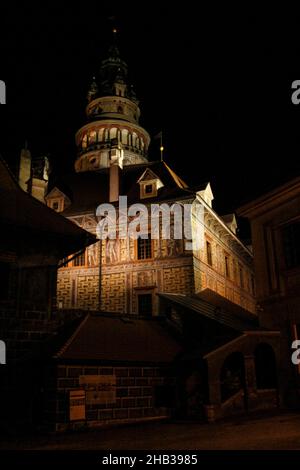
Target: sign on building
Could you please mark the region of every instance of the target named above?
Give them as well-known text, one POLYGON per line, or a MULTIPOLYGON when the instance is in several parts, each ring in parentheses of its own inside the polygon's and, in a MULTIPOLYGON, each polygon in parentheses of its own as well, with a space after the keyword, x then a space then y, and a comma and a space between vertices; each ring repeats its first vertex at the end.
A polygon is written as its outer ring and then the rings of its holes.
POLYGON ((85 408, 86 400, 85 391, 83 390, 73 390, 69 392, 69 415, 70 421, 83 420, 85 420, 85 408))
POLYGON ((79 383, 84 389, 86 393, 86 404, 111 404, 116 402, 116 375, 86 375, 79 377, 79 383))

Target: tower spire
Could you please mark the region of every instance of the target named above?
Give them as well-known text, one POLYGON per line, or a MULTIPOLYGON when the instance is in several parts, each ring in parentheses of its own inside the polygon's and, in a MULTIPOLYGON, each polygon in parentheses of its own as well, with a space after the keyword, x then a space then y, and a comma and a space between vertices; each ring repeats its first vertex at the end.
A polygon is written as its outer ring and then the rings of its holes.
POLYGON ((76 171, 96 170, 110 165, 108 149, 112 146, 112 141, 116 140, 124 147, 124 165, 132 165, 147 162, 147 154, 150 141, 150 136, 139 124, 140 111, 135 93, 128 79, 128 67, 126 62, 121 58, 117 42, 118 29, 114 25, 112 31, 113 39, 106 58, 102 60, 98 72, 92 81, 87 95, 88 103, 86 111, 89 122, 76 133, 76 143, 78 147, 78 155, 75 165, 76 171))

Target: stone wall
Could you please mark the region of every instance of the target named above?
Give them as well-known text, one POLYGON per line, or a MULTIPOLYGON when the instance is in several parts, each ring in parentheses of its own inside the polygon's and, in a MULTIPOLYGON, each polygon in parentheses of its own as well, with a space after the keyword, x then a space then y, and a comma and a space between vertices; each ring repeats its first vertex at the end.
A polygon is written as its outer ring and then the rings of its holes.
POLYGON ((164 418, 171 415, 175 405, 175 385, 176 381, 171 370, 165 367, 147 366, 92 366, 75 364, 77 365, 59 365, 48 374, 45 390, 45 401, 47 405, 45 420, 51 427, 57 430, 63 430, 81 427, 90 427, 115 423, 164 418), (82 389, 80 382, 80 376, 115 376, 116 382, 116 397, 114 403, 94 404, 87 404, 85 408, 86 420, 70 421, 69 416, 69 391, 82 389))

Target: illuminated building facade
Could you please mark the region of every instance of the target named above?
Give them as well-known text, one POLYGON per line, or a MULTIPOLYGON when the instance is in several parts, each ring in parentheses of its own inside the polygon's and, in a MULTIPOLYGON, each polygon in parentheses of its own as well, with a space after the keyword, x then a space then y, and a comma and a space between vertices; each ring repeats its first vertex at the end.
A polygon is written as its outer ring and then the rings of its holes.
MULTIPOLYGON (((201 183, 198 188, 192 189, 163 161, 148 161, 149 134, 139 125, 140 112, 137 99, 132 87, 128 85, 127 66, 120 56, 116 45, 110 48, 108 58, 102 61, 98 76, 93 79, 88 95, 88 104, 86 110, 88 123, 76 133, 77 157, 75 164, 75 173, 51 183, 46 198, 47 205, 87 230, 95 234, 97 222, 96 211, 99 204, 110 202, 116 205, 120 195, 128 195, 128 204, 141 203, 148 205, 166 203, 171 204, 202 204, 204 208, 203 219, 192 223, 203 225, 201 249, 185 250, 185 240, 170 239, 144 240, 116 239, 94 245, 60 270, 58 278, 58 304, 61 309, 78 308, 130 314, 155 315, 159 314, 159 300, 156 294, 161 292, 191 294, 209 289, 250 311, 255 313, 254 282, 252 270, 252 254, 241 242, 236 235, 236 221, 233 214, 220 218, 212 208, 213 195, 209 183, 201 183)), ((173 230, 171 219, 171 235, 173 230)))

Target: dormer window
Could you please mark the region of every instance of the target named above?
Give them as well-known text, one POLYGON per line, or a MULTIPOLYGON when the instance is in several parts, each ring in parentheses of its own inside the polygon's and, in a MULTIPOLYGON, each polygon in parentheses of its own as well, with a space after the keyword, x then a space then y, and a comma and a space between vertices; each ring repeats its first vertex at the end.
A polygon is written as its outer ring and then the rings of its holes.
POLYGON ((49 200, 48 203, 49 207, 50 207, 57 212, 60 212, 64 210, 64 202, 63 198, 54 198, 56 199, 49 200))
POLYGON ((56 187, 55 187, 45 196, 47 206, 56 211, 57 212, 61 212, 65 210, 71 203, 70 199, 61 191, 56 187))
POLYGON ((145 194, 147 194, 148 195, 153 193, 153 184, 146 184, 145 187, 145 194))
POLYGON ((157 196, 157 186, 156 181, 154 181, 150 183, 148 182, 140 183, 140 197, 141 199, 150 197, 154 197, 157 196))
POLYGON ((142 175, 137 182, 139 183, 140 187, 140 198, 143 199, 152 197, 156 197, 158 193, 158 190, 164 186, 162 182, 158 176, 153 172, 149 169, 147 169, 142 175))

